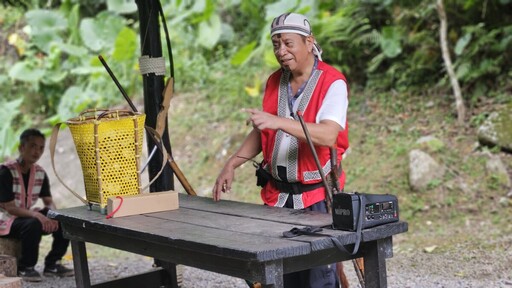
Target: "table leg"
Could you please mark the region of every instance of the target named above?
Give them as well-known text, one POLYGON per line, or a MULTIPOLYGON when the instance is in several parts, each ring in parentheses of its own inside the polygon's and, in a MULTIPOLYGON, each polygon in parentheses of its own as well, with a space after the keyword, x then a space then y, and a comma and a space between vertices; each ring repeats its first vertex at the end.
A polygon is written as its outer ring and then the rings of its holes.
POLYGON ((75 278, 77 288, 90 288, 91 286, 87 257, 85 243, 82 241, 70 240, 71 244, 73 259, 75 278))
POLYGON ((365 243, 364 248, 365 255, 364 256, 365 278, 365 287, 368 288, 380 287, 383 288, 387 287, 387 282, 386 259, 392 255, 392 244, 391 237, 386 238, 382 239, 365 243))
POLYGON ((265 284, 261 283, 261 287, 264 288, 282 288, 284 287, 283 278, 283 265, 282 261, 273 261, 264 264, 264 273, 265 283, 269 283, 270 284, 265 284))
POLYGON ((178 271, 177 266, 175 263, 173 263, 157 259, 155 259, 155 265, 159 267, 162 267, 166 272, 166 277, 163 284, 168 285, 168 287, 173 288, 177 288, 181 287, 182 283, 182 278, 181 271, 178 271))

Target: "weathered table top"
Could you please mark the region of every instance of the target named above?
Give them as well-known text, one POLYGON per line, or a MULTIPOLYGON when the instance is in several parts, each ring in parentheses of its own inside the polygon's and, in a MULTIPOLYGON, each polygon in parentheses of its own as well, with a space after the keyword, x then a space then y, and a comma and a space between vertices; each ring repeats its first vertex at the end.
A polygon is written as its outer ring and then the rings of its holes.
POLYGON ((324 264, 365 256, 365 243, 385 239, 391 239, 392 235, 407 231, 407 222, 398 222, 363 230, 361 248, 359 254, 352 256, 337 250, 330 237, 336 237, 343 245, 352 244, 356 241, 356 233, 330 229, 332 221, 331 215, 321 213, 271 207, 225 200, 216 203, 209 198, 179 194, 179 209, 168 211, 108 219, 97 211, 90 211, 84 206, 51 211, 49 215, 63 225, 65 237, 75 241, 91 242, 144 255, 171 262, 195 267, 246 279, 256 280, 274 287, 280 287, 282 274, 305 269, 314 265, 324 264), (327 236, 304 235, 293 238, 284 238, 282 233, 296 227, 301 229, 305 226, 316 226, 325 227, 321 233, 327 236))

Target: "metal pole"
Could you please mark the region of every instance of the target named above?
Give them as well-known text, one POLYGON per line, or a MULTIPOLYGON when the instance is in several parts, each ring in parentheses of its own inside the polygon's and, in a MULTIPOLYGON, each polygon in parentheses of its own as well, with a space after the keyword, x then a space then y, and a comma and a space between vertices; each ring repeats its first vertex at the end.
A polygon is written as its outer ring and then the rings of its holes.
MULTIPOLYGON (((138 7, 140 27, 141 55, 147 55, 151 58, 162 57, 162 46, 160 34, 158 0, 135 0, 138 7)), ((143 76, 144 107, 144 111, 146 115, 146 125, 156 129, 156 120, 163 98, 162 93, 165 87, 164 80, 164 75, 157 75, 151 73, 143 76)), ((161 175, 150 187, 151 192, 174 190, 174 181, 172 169, 166 165, 161 175)), ((148 166, 149 179, 152 179, 159 171, 161 167, 162 159, 161 153, 157 153, 151 160, 148 166)), ((172 151, 166 124, 162 138, 163 144, 169 153, 172 151)), ((150 137, 146 137, 148 151, 152 151, 155 144, 150 137)))

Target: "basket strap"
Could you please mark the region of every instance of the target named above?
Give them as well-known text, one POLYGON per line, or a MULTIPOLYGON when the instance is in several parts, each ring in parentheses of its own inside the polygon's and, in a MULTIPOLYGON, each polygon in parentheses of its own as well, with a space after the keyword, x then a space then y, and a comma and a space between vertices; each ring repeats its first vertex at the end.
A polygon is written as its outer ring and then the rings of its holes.
POLYGON ((63 123, 57 123, 53 128, 50 141, 50 149, 51 159, 53 170, 55 174, 58 179, 63 185, 68 190, 85 204, 90 206, 90 203, 76 192, 65 184, 65 183, 61 178, 57 172, 55 167, 54 158, 56 145, 58 134, 60 127, 63 123))
MULTIPOLYGON (((141 189, 141 191, 145 191, 161 174, 163 171, 165 167, 165 165, 168 160, 168 153, 165 147, 162 143, 160 134, 154 129, 146 125, 145 124, 145 128, 147 132, 152 134, 154 137, 151 138, 155 139, 159 141, 155 141, 155 145, 157 145, 159 149, 162 153, 162 165, 159 171, 148 184, 141 189)), ((139 174, 143 173, 139 170, 139 174)), ((148 161, 150 160, 149 158, 148 161)))

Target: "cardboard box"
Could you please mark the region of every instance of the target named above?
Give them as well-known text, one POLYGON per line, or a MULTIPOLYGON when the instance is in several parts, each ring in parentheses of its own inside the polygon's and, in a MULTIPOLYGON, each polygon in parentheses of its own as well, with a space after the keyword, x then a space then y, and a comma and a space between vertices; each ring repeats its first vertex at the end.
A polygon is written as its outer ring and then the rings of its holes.
POLYGON ((140 194, 136 195, 116 196, 109 197, 107 201, 107 215, 113 217, 111 218, 126 216, 140 214, 174 210, 179 208, 179 200, 177 191, 169 191, 165 192, 157 192, 140 194), (116 212, 112 215, 112 211, 116 212), (119 197, 122 197, 122 202, 119 197))

